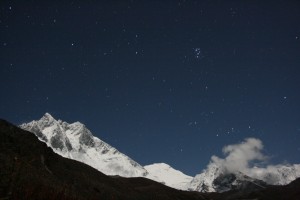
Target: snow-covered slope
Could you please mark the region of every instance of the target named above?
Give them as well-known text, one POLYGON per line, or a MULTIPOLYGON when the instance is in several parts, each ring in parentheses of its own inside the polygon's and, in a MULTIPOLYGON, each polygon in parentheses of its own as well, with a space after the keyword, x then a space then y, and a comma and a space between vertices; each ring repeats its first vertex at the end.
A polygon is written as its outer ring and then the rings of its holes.
POLYGON ((71 124, 55 119, 47 112, 41 119, 20 125, 21 128, 32 132, 42 141, 52 148, 54 152, 64 157, 79 161, 91 166, 108 175, 117 175, 125 177, 145 177, 165 184, 176 189, 187 190, 187 185, 192 179, 192 178, 174 169, 168 165, 163 163, 150 165, 143 167, 125 155, 121 153, 116 149, 98 138, 93 136, 91 132, 81 123, 77 122, 71 124))
POLYGON ((292 165, 276 165, 268 166, 265 168, 258 168, 256 167, 251 170, 250 175, 252 177, 263 180, 264 181, 269 184, 276 185, 284 185, 288 184, 297 178, 300 177, 300 164, 296 164, 292 165))
POLYGON ((221 173, 221 172, 220 168, 216 165, 212 163, 208 165, 207 169, 203 170, 203 172, 195 176, 192 180, 188 185, 188 190, 194 191, 205 192, 215 192, 215 190, 213 186, 213 182, 221 173))
POLYGON ((247 191, 259 189, 264 188, 267 184, 263 181, 250 177, 240 172, 230 173, 224 170, 218 166, 213 163, 209 163, 208 168, 202 171, 202 173, 195 176, 188 186, 188 190, 203 192, 223 192, 235 189, 241 190, 246 189, 247 191))
POLYGON ((40 120, 35 121, 19 126, 23 129, 33 132, 40 140, 44 142, 58 154, 64 157, 76 160, 82 162, 91 166, 108 175, 118 175, 126 177, 138 177, 145 176, 148 174, 147 170, 127 156, 121 153, 116 149, 98 138, 93 136, 91 132, 84 125, 79 122, 77 122, 70 124, 69 123, 54 119, 50 114, 46 113, 40 120))
POLYGON ((188 183, 193 179, 193 178, 187 175, 186 175, 179 171, 174 169, 170 166, 164 163, 155 163, 157 164, 148 165, 143 167, 150 173, 145 177, 155 181, 163 183, 168 186, 174 188, 182 190, 187 190, 188 183))
POLYGON ((233 189, 238 189, 247 188, 249 191, 249 187, 253 189, 254 187, 259 188, 263 187, 267 184, 272 185, 286 185, 300 176, 300 164, 290 165, 285 165, 269 166, 265 168, 252 168, 247 172, 242 173, 240 172, 228 172, 221 167, 216 165, 215 163, 210 163, 207 168, 200 173, 201 174, 196 175, 188 185, 188 190, 203 192, 222 192, 227 191, 233 189))

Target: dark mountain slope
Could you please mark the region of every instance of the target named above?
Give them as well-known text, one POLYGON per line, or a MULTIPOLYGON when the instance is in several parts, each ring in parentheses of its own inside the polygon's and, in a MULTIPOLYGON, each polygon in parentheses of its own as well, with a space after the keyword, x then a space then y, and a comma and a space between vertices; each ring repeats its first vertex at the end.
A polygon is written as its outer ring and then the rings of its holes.
POLYGON ((209 195, 211 199, 218 200, 267 200, 299 200, 300 198, 300 178, 296 179, 296 180, 285 186, 271 186, 267 188, 260 190, 253 191, 241 190, 234 190, 222 193, 212 193, 209 195))
POLYGON ((142 178, 132 178, 110 177, 103 174, 92 167, 76 161, 64 158, 56 154, 42 142, 40 142, 34 134, 23 130, 1 119, 0 122, 0 199, 137 199, 141 200, 146 199, 204 199, 200 193, 195 193, 178 191, 153 181, 142 178))
POLYGON ((72 199, 76 200, 85 199, 97 199, 104 200, 108 199, 141 200, 161 200, 191 200, 195 199, 231 200, 235 199, 286 200, 300 200, 300 178, 294 181, 288 185, 284 186, 272 186, 264 189, 253 191, 245 189, 243 190, 233 190, 222 193, 203 193, 179 191, 168 187, 159 183, 143 178, 127 178, 106 176, 92 167, 76 161, 64 158, 56 154, 42 142, 40 142, 34 134, 23 130, 3 120, 0 120, 0 200, 9 199, 51 199, 59 200, 72 199))

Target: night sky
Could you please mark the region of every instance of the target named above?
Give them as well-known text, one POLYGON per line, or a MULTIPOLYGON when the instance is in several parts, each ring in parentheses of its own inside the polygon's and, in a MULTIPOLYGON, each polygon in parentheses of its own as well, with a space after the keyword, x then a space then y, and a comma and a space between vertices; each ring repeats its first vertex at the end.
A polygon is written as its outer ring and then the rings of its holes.
POLYGON ((208 163, 212 155, 222 156, 222 147, 252 137, 261 139, 265 146, 265 154, 269 155, 273 164, 285 162, 300 164, 300 1, 193 1, 157 0, 149 1, 141 0, 123 1, 49 1, 0 1, 0 88, 1 92, 0 105, 0 117, 17 124, 41 118, 44 113, 48 112, 58 119, 69 122, 79 121, 85 124, 94 135, 105 141, 143 165, 158 162, 165 162, 189 175, 199 173, 208 163))

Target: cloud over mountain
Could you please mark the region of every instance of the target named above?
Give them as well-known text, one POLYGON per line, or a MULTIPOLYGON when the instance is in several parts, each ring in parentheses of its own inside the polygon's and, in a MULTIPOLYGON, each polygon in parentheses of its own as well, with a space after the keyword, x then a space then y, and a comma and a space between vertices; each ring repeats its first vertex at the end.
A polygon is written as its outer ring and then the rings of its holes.
POLYGON ((263 149, 263 145, 262 141, 256 138, 247 138, 244 142, 237 144, 230 145, 226 146, 223 149, 223 153, 227 156, 223 159, 216 156, 215 155, 211 157, 211 163, 213 163, 220 167, 221 167, 221 169, 230 173, 239 171, 244 173, 249 171, 250 169, 250 163, 254 161, 264 161, 268 158, 261 152, 263 149))

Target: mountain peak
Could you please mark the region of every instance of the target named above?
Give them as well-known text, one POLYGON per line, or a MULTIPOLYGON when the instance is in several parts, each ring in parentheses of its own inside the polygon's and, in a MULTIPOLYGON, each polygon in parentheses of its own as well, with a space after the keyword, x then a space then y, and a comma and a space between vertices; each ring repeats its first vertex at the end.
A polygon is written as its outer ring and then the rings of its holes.
POLYGON ((52 125, 56 120, 52 115, 46 112, 38 121, 40 123, 44 125, 42 126, 45 126, 52 125))
POLYGON ((50 113, 46 112, 43 116, 42 118, 53 119, 54 119, 52 115, 50 113))
POLYGON ((76 160, 82 162, 91 166, 108 175, 117 175, 127 177, 145 176, 148 172, 143 167, 135 162, 127 156, 121 153, 116 149, 93 135, 83 124, 79 122, 69 123, 54 119, 51 114, 45 113, 40 120, 20 125, 21 128, 34 133, 38 138, 52 148, 54 152, 64 157, 76 160))
POLYGON ((148 166, 159 167, 161 169, 162 168, 166 169, 171 168, 171 166, 165 163, 154 163, 150 165, 146 165, 148 166))
POLYGON ((168 186, 178 189, 183 190, 187 190, 188 183, 192 180, 192 177, 182 173, 182 172, 173 168, 169 165, 165 163, 157 163, 149 165, 143 167, 150 173, 147 177, 147 178, 163 183, 168 186))

